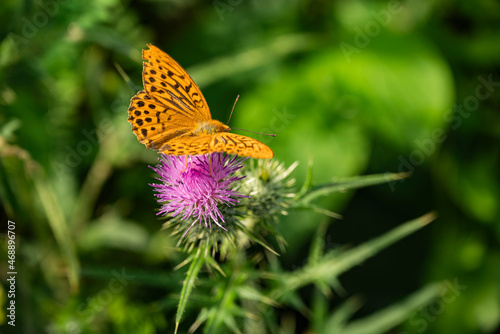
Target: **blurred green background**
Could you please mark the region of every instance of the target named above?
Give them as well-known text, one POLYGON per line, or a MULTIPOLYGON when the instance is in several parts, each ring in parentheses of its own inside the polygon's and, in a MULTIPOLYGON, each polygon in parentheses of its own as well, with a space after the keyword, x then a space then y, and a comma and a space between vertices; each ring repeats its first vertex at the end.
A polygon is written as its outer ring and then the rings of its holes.
MULTIPOLYGON (((155 163, 158 155, 138 143, 127 120, 128 101, 141 87, 141 50, 151 42, 170 54, 190 73, 204 93, 215 119, 226 121, 236 95, 241 95, 229 126, 278 134, 275 138, 253 135, 273 148, 276 158, 286 163, 301 162, 293 174, 299 186, 304 180, 309 159, 313 161, 313 181, 319 183, 346 176, 391 172, 411 172, 413 176, 403 181, 324 198, 322 205, 343 215, 342 220, 332 220, 325 235, 327 247, 356 245, 426 212, 437 210, 439 218, 423 230, 407 238, 341 277, 346 296, 332 298, 331 307, 350 296, 360 295, 364 303, 357 316, 373 313, 407 296, 429 282, 443 281, 460 286, 455 297, 438 308, 424 309, 390 333, 494 333, 500 326, 500 5, 498 1, 358 1, 240 0, 190 1, 66 0, 31 1, 3 0, 0 5, 0 185, 2 227, 10 220, 16 221, 18 310, 16 331, 20 333, 78 333, 82 332, 123 333, 170 333, 184 270, 172 270, 182 259, 168 233, 160 231, 162 221, 155 216, 158 206, 149 185, 155 176, 147 166, 155 163), (84 330, 74 322, 75 314, 87 315, 84 330), (109 288, 114 292, 106 303, 104 294, 109 288)), ((301 267, 316 226, 330 218, 308 212, 292 212, 280 225, 289 246, 280 259, 286 268, 301 267)), ((8 331, 5 321, 7 239, 2 235, 0 310, 3 331, 8 331)), ((312 333, 309 319, 291 309, 277 309, 283 324, 293 320, 297 332, 312 333)))

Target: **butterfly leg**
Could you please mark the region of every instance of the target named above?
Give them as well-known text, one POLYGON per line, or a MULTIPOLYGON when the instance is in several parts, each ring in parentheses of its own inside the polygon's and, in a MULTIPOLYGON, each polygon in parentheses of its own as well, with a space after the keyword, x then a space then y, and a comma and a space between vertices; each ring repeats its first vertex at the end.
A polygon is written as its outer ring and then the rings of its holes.
POLYGON ((210 154, 209 159, 209 165, 210 175, 212 178, 212 172, 211 163, 213 154, 210 154))
POLYGON ((186 164, 185 168, 180 172, 182 173, 186 171, 188 164, 188 162, 189 156, 186 156, 186 164))

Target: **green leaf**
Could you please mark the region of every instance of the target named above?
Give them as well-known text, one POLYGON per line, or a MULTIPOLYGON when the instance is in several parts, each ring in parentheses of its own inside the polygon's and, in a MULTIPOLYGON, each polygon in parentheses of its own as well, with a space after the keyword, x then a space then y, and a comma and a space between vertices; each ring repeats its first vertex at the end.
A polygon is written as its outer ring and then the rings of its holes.
POLYGON ((294 291, 306 285, 319 281, 323 281, 329 284, 333 284, 339 275, 345 272, 355 266, 360 264, 383 249, 422 228, 435 219, 435 213, 430 213, 423 216, 403 224, 395 228, 381 236, 349 250, 339 253, 335 250, 329 252, 316 263, 308 263, 305 267, 285 275, 282 279, 282 285, 273 291, 272 298, 278 298, 290 291, 294 291))
POLYGON ((296 206, 299 207, 307 205, 316 198, 336 192, 346 192, 344 191, 385 183, 400 180, 409 176, 409 173, 387 173, 383 174, 376 174, 372 175, 343 178, 313 187, 306 191, 296 199, 296 206))
POLYGON ((325 242, 323 236, 326 234, 328 225, 327 223, 321 223, 323 224, 319 224, 311 244, 309 252, 309 260, 308 258, 309 263, 313 264, 318 263, 318 262, 323 255, 324 251, 325 242))
POLYGON ((321 332, 325 334, 332 333, 338 333, 344 327, 348 320, 355 312, 361 308, 362 303, 359 297, 352 297, 347 300, 337 309, 333 313, 325 323, 321 332))
POLYGON ((68 263, 68 277, 71 289, 74 292, 78 291, 79 285, 80 265, 76 253, 75 245, 72 238, 68 225, 61 208, 57 197, 51 186, 42 175, 36 175, 33 179, 35 188, 38 194, 50 226, 63 255, 68 263))
POLYGON ((13 137, 16 130, 20 128, 21 126, 21 122, 19 119, 15 118, 10 120, 0 128, 0 136, 4 138, 6 139, 4 140, 9 140, 13 137))
POLYGON ((186 278, 184 280, 177 311, 176 316, 176 322, 175 333, 177 333, 178 327, 181 320, 183 314, 186 308, 189 297, 194 287, 196 279, 200 270, 204 263, 204 254, 199 247, 197 252, 194 256, 187 272, 186 278))
POLYGON ((347 56, 344 51, 332 53, 328 59, 331 64, 331 70, 339 79, 331 83, 331 99, 337 99, 343 96, 355 96, 353 103, 357 122, 362 123, 365 130, 372 132, 375 137, 386 141, 395 147, 408 150, 419 146, 419 142, 432 138, 432 130, 445 127, 445 115, 454 102, 454 89, 453 76, 448 64, 424 36, 409 38, 387 31, 382 31, 376 38, 371 39, 369 47, 351 57, 347 56))
POLYGON ((313 162, 311 158, 308 162, 306 177, 302 187, 298 193, 296 199, 300 198, 313 188, 313 184, 312 186, 313 182, 312 178, 313 172, 312 173, 313 167, 313 162))
POLYGON ((241 229, 244 231, 246 236, 250 239, 256 243, 260 245, 266 249, 274 254, 279 256, 279 254, 268 245, 267 245, 265 241, 260 238, 260 237, 256 235, 249 229, 246 226, 242 225, 241 224, 241 229))
POLYGON ((426 286, 420 290, 414 293, 401 302, 392 305, 382 310, 364 318, 351 322, 343 329, 335 332, 341 334, 369 334, 384 333, 390 329, 403 322, 419 309, 429 304, 433 299, 437 297, 442 289, 441 284, 435 283, 426 286))
POLYGON ((279 305, 277 302, 270 298, 266 296, 257 289, 249 285, 241 285, 237 287, 236 286, 235 291, 241 299, 251 300, 256 301, 270 305, 274 307, 278 307, 279 305))
POLYGON ((199 326, 205 322, 206 322, 209 317, 213 317, 214 309, 215 308, 211 308, 209 309, 203 308, 199 313, 198 311, 198 315, 195 321, 191 326, 188 331, 189 333, 193 333, 197 330, 199 326))
POLYGON ((62 254, 67 262, 68 266, 68 276, 70 287, 72 292, 77 292, 79 288, 80 265, 76 253, 76 248, 71 235, 66 218, 60 205, 61 201, 56 194, 52 184, 48 181, 46 176, 40 165, 36 161, 32 159, 30 154, 22 148, 16 146, 12 146, 2 141, 0 143, 4 156, 11 155, 23 162, 25 171, 32 180, 34 188, 40 201, 42 208, 45 212, 46 218, 51 228, 62 254))
POLYGON ((317 46, 319 39, 317 36, 310 34, 288 34, 276 38, 266 45, 252 49, 233 55, 213 60, 212 62, 207 62, 197 66, 190 67, 188 71, 200 86, 206 86, 218 81, 233 77, 235 74, 255 69, 269 64, 277 59, 283 58, 292 54, 302 52, 317 46))
POLYGON ((149 232, 140 224, 123 219, 114 212, 108 212, 97 220, 92 222, 84 231, 79 239, 79 244, 83 249, 88 251, 103 248, 113 248, 141 252, 146 251, 149 241, 149 232))

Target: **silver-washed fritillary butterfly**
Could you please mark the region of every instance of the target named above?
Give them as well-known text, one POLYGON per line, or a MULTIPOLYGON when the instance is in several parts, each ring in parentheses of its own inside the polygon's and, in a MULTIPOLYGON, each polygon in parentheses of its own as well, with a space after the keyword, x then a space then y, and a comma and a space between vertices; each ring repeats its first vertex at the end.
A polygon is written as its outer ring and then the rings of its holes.
POLYGON ((144 89, 140 91, 132 98, 128 111, 129 115, 128 120, 132 125, 132 129, 138 140, 149 148, 156 149, 161 153, 169 155, 195 155, 219 152, 266 159, 274 156, 273 152, 268 146, 257 140, 246 136, 230 133, 230 127, 212 118, 206 101, 199 88, 186 71, 169 55, 153 45, 148 44, 149 49, 142 51, 143 65, 143 81, 144 89))

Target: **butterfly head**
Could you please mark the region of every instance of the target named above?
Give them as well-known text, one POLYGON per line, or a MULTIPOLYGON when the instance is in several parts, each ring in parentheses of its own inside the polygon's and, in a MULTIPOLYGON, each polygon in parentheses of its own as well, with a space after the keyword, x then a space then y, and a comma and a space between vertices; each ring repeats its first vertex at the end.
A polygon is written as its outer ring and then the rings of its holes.
POLYGON ((226 125, 219 121, 215 120, 211 120, 207 121, 199 122, 193 132, 195 134, 213 134, 223 132, 229 132, 231 129, 226 125))

